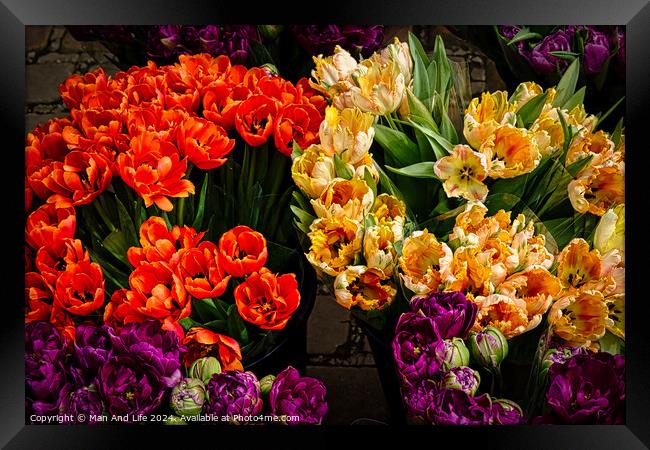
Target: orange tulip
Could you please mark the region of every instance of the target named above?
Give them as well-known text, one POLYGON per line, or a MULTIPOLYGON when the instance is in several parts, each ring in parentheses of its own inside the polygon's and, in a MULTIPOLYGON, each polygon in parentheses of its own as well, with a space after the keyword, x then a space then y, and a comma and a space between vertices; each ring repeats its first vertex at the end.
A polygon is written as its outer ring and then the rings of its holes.
POLYGON ((69 200, 57 195, 54 195, 49 198, 47 203, 41 206, 28 216, 26 226, 26 241, 32 248, 37 249, 51 242, 67 238, 73 238, 76 226, 76 214, 71 202, 69 200))
POLYGON ((181 158, 175 146, 169 142, 161 140, 153 133, 144 133, 131 139, 129 151, 118 156, 117 163, 119 173, 126 184, 132 188, 144 199, 145 205, 148 207, 155 203, 159 208, 165 211, 171 211, 174 207, 168 197, 186 197, 190 194, 195 194, 194 185, 188 180, 183 178, 187 168, 187 161, 181 158))
POLYGON ((226 290, 230 276, 225 273, 223 269, 217 262, 216 256, 218 252, 216 245, 211 242, 203 242, 196 248, 184 250, 180 253, 180 257, 177 272, 184 284, 185 288, 189 294, 198 299, 216 298, 222 295, 226 290))
POLYGON ((235 139, 229 139, 227 133, 222 127, 211 122, 205 119, 197 118, 190 118, 177 127, 177 141, 180 152, 198 167, 204 170, 208 170, 213 169, 222 165, 228 160, 225 157, 233 148, 235 144, 235 139))
POLYGON ((130 310, 130 306, 126 302, 127 298, 126 295, 127 289, 118 289, 112 294, 110 301, 106 306, 104 311, 103 318, 104 323, 118 330, 124 325, 126 317, 130 310))
POLYGON ((251 95, 250 89, 245 86, 231 86, 222 81, 218 81, 207 87, 204 88, 202 101, 204 117, 227 130, 231 130, 235 128, 235 116, 239 105, 251 95))
POLYGON ((278 150, 287 156, 291 155, 294 142, 304 149, 319 141, 318 133, 322 117, 314 106, 309 103, 299 104, 294 103, 285 106, 281 111, 275 123, 274 132, 274 143, 278 150))
POLYGON ((244 282, 235 288, 234 295, 238 311, 243 319, 258 326, 262 329, 275 330, 283 329, 300 303, 300 295, 297 282, 294 274, 287 274, 277 277, 266 268, 262 268, 259 272, 251 274, 244 282))
POLYGON ((264 95, 253 95, 241 103, 237 110, 235 118, 236 129, 249 146, 256 147, 266 143, 273 130, 273 125, 278 113, 278 107, 277 102, 273 99, 264 95))
POLYGON ((129 280, 130 290, 125 293, 126 297, 125 303, 129 305, 130 309, 124 318, 124 322, 138 322, 148 319, 155 319, 161 321, 170 320, 176 323, 180 318, 188 317, 191 311, 191 304, 188 300, 186 291, 181 280, 166 263, 162 262, 140 264, 131 274, 129 280))
POLYGON ((64 164, 56 164, 51 172, 42 182, 51 192, 70 198, 74 205, 83 205, 91 202, 104 191, 108 188, 112 178, 112 174, 108 160, 99 154, 94 154, 83 151, 72 151, 66 155, 64 164))
POLYGON ((61 273, 56 282, 54 301, 55 305, 74 315, 86 316, 103 306, 104 300, 104 282, 102 270, 98 264, 87 261, 81 261, 79 263, 68 265, 65 271, 61 273))
POLYGON ((84 250, 83 246, 80 240, 67 239, 56 240, 47 244, 39 249, 36 255, 35 262, 35 266, 50 285, 54 286, 60 274, 66 270, 69 265, 84 262, 90 262, 88 251, 84 250))
POLYGON ((44 276, 36 272, 27 272, 25 275, 25 301, 26 305, 25 320, 28 323, 33 321, 48 320, 51 314, 52 306, 54 295, 51 284, 46 280, 44 276))
POLYGON ((266 240, 262 234, 244 225, 240 225, 235 227, 222 235, 219 241, 218 263, 229 274, 236 277, 242 277, 257 271, 263 267, 268 257, 268 251, 266 245, 266 240))
POLYGON ((199 327, 192 327, 185 336, 183 343, 186 347, 187 351, 184 356, 184 362, 187 368, 198 358, 209 356, 215 356, 219 361, 223 370, 244 370, 241 361, 242 357, 240 347, 236 340, 227 336, 215 333, 205 328, 199 327))

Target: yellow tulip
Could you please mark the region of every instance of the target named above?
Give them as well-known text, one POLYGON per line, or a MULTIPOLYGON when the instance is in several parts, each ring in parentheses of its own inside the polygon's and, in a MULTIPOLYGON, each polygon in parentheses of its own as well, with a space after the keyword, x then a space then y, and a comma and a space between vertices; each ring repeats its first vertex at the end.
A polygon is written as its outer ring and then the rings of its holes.
POLYGON ((450 272, 450 267, 453 256, 451 249, 444 243, 438 242, 435 236, 426 230, 416 231, 404 240, 402 255, 399 259, 399 265, 402 272, 401 276, 407 288, 417 294, 425 294, 432 291, 436 291, 450 272))
POLYGON ((477 98, 473 98, 466 110, 464 118, 464 136, 471 147, 479 149, 485 140, 501 125, 508 123, 515 124, 516 116, 512 110, 514 108, 508 102, 506 91, 497 91, 492 93, 487 92, 482 94, 481 99, 477 98))
POLYGON ((473 151, 469 146, 463 145, 456 145, 451 155, 442 158, 437 161, 434 166, 434 172, 439 179, 444 181, 443 187, 448 197, 460 197, 470 200, 475 200, 484 201, 487 195, 488 189, 483 182, 487 175, 487 160, 484 154, 473 151))
POLYGON ((354 81, 354 85, 348 91, 351 103, 363 111, 382 116, 394 112, 400 105, 405 94, 406 86, 404 75, 400 70, 399 65, 394 60, 383 64, 379 55, 375 54, 370 58, 361 62, 351 76, 354 81))
POLYGON ((483 143, 480 147, 479 151, 485 155, 487 159, 488 169, 488 175, 492 178, 511 178, 531 172, 538 166, 541 159, 541 155, 537 148, 537 144, 532 133, 525 129, 519 128, 508 124, 497 127, 494 131, 483 143))
POLYGON ((392 275, 397 261, 397 251, 393 245, 398 241, 395 236, 391 227, 386 224, 367 227, 363 240, 363 254, 368 267, 378 269, 388 276, 392 275))
POLYGON ((368 186, 364 180, 356 177, 349 180, 341 178, 335 178, 323 191, 319 197, 311 201, 314 211, 318 217, 323 218, 335 217, 339 218, 346 217, 357 221, 361 221, 372 205, 374 198, 373 192, 368 186))
POLYGON ((331 155, 338 154, 345 163, 356 164, 364 159, 373 141, 374 135, 373 123, 374 119, 372 114, 363 112, 357 108, 346 108, 340 111, 334 105, 326 108, 325 118, 320 127, 319 134, 321 147, 331 155))
POLYGON ((609 210, 601 217, 594 234, 594 247, 599 250, 602 254, 608 253, 612 250, 617 250, 623 262, 625 258, 625 205, 621 204, 609 210))
POLYGON ((311 198, 316 198, 320 196, 325 189, 335 177, 335 167, 333 158, 329 156, 317 145, 312 145, 303 151, 303 154, 299 156, 293 161, 291 171, 293 181, 305 194, 311 198))
POLYGON ((391 303, 395 297, 397 291, 395 286, 385 274, 380 270, 359 265, 355 266, 350 266, 336 277, 334 284, 335 296, 338 303, 348 309, 352 307, 357 307, 365 311, 382 309, 391 303))
POLYGON ((332 217, 323 219, 316 219, 311 225, 308 235, 311 245, 306 257, 315 269, 331 276, 336 276, 352 263, 361 250, 361 241, 363 229, 360 223, 346 217, 341 218, 332 217))

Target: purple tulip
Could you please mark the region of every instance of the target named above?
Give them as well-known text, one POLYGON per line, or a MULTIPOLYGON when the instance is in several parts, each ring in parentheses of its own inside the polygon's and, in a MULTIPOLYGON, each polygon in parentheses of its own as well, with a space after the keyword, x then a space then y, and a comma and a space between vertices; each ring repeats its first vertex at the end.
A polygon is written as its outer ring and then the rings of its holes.
POLYGON ((392 344, 394 358, 400 375, 405 383, 414 383, 421 379, 431 378, 437 374, 443 365, 446 348, 434 321, 420 313, 407 312, 401 315, 397 325, 395 337, 392 344))
POLYGON ((476 304, 466 299, 465 295, 460 292, 434 292, 427 296, 417 297, 411 301, 410 307, 413 312, 421 311, 426 316, 431 318, 436 323, 439 333, 443 339, 448 339, 456 337, 464 339, 474 324, 477 313, 477 308, 476 304))
POLYGON ((301 377, 298 371, 290 366, 278 374, 272 385, 269 396, 269 400, 272 414, 280 417, 285 416, 291 416, 298 419, 287 420, 286 423, 290 425, 305 424, 321 424, 328 410, 326 399, 326 388, 321 381, 311 377, 301 377))
POLYGON ((67 376, 62 362, 50 362, 42 359, 37 365, 26 368, 26 407, 27 415, 55 415, 59 413, 61 405, 71 388, 71 383, 68 382, 67 376))
POLYGON ((96 377, 99 370, 110 357, 112 348, 110 334, 114 333, 113 329, 107 325, 99 326, 91 324, 81 324, 76 328, 73 358, 74 363, 71 369, 72 374, 78 385, 88 385, 92 383, 96 377))
POLYGON ((99 389, 108 413, 112 415, 131 415, 146 414, 155 410, 161 403, 166 391, 166 386, 162 381, 160 374, 153 365, 143 364, 141 360, 129 355, 117 355, 108 360, 99 373, 99 389))
POLYGON ((604 32, 598 31, 593 27, 589 27, 588 35, 584 47, 584 60, 585 70, 587 74, 595 74, 599 73, 610 54, 610 44, 608 36, 604 32))
POLYGON ((328 55, 334 53, 334 49, 338 45, 355 55, 369 56, 380 47, 383 41, 384 33, 383 26, 359 26, 349 25, 345 26, 331 25, 298 25, 289 27, 299 44, 309 53, 313 55, 323 54, 328 55))
POLYGON ((465 366, 463 367, 455 367, 451 369, 442 376, 440 387, 448 389, 458 389, 464 391, 470 395, 474 395, 477 391, 480 384, 480 376, 478 372, 469 367, 465 366))
POLYGON ((150 28, 147 34, 147 41, 146 45, 147 49, 147 55, 154 59, 161 59, 165 60, 177 55, 182 42, 182 27, 179 25, 166 25, 164 26, 158 26, 150 28))
POLYGON ((180 344, 177 334, 172 331, 163 330, 160 322, 152 320, 140 323, 130 323, 124 326, 118 334, 112 333, 111 340, 113 347, 113 353, 117 355, 128 355, 140 361, 145 365, 151 366, 160 376, 161 383, 168 388, 174 387, 182 379, 180 358, 186 348, 180 344))
POLYGON ((62 414, 71 414, 74 421, 82 413, 88 421, 92 421, 92 416, 100 416, 103 412, 103 404, 100 395, 95 386, 90 387, 83 387, 73 391, 68 395, 62 404, 61 411, 62 414))
POLYGON ((257 415, 261 412, 263 404, 261 397, 260 386, 256 376, 251 372, 244 372, 236 370, 228 370, 213 375, 207 386, 208 394, 207 413, 222 416, 229 416, 231 421, 234 415, 240 415, 244 416, 257 415))
POLYGON ((37 367, 41 361, 46 361, 52 363, 63 362, 66 351, 66 340, 50 322, 38 321, 40 322, 32 322, 25 325, 25 360, 27 367, 37 367))
POLYGON ((412 424, 430 424, 427 414, 427 410, 431 407, 438 392, 436 384, 431 380, 425 379, 411 386, 407 386, 402 390, 402 394, 407 416, 412 424))
POLYGON ((541 420, 546 423, 573 424, 624 424, 625 408, 625 361, 621 355, 613 355, 603 352, 593 354, 577 355, 563 363, 554 363, 549 370, 549 388, 546 395, 548 411, 541 420))
POLYGON ((484 394, 474 397, 461 390, 455 389, 443 389, 435 397, 434 402, 428 410, 428 414, 432 423, 439 425, 486 425, 490 423, 492 418, 492 403, 488 394, 484 394))
POLYGON ((559 30, 554 33, 547 36, 529 52, 526 56, 533 69, 538 73, 542 75, 548 75, 558 70, 562 71, 568 66, 569 62, 565 59, 560 58, 551 54, 551 52, 560 51, 572 51, 571 42, 573 33, 568 30, 559 30))
POLYGON ((523 419, 523 413, 519 405, 510 400, 504 399, 492 399, 492 424, 501 425, 516 425, 522 423, 523 419))

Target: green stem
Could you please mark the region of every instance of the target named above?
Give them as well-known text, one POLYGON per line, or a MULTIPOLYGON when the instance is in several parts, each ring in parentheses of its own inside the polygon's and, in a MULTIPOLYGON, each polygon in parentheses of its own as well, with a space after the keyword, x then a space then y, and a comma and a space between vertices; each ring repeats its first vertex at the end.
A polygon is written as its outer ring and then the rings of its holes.
POLYGON ((394 121, 390 114, 384 116, 388 122, 390 126, 393 130, 398 130, 397 126, 394 121))
POLYGON ((185 203, 186 199, 185 197, 181 197, 178 202, 177 207, 177 222, 178 226, 182 227, 184 224, 184 215, 185 203))
POLYGON ((102 220, 107 226, 111 232, 115 231, 117 229, 116 228, 113 224, 108 217, 107 213, 101 205, 99 201, 93 201, 92 203, 100 216, 102 220))
POLYGON ((393 127, 397 126, 399 130, 403 132, 404 131, 400 120, 397 116, 396 112, 394 112, 390 114, 393 125, 393 127))

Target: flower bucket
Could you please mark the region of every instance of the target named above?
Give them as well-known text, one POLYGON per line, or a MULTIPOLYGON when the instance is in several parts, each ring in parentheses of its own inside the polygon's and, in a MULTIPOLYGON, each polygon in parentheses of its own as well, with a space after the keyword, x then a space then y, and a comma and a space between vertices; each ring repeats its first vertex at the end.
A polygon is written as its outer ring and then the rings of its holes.
POLYGON ((390 424, 395 425, 401 425, 406 424, 405 417, 405 413, 402 401, 398 376, 392 353, 390 337, 380 333, 376 330, 369 326, 363 321, 355 318, 356 323, 363 331, 369 342, 388 408, 390 419, 390 424))

